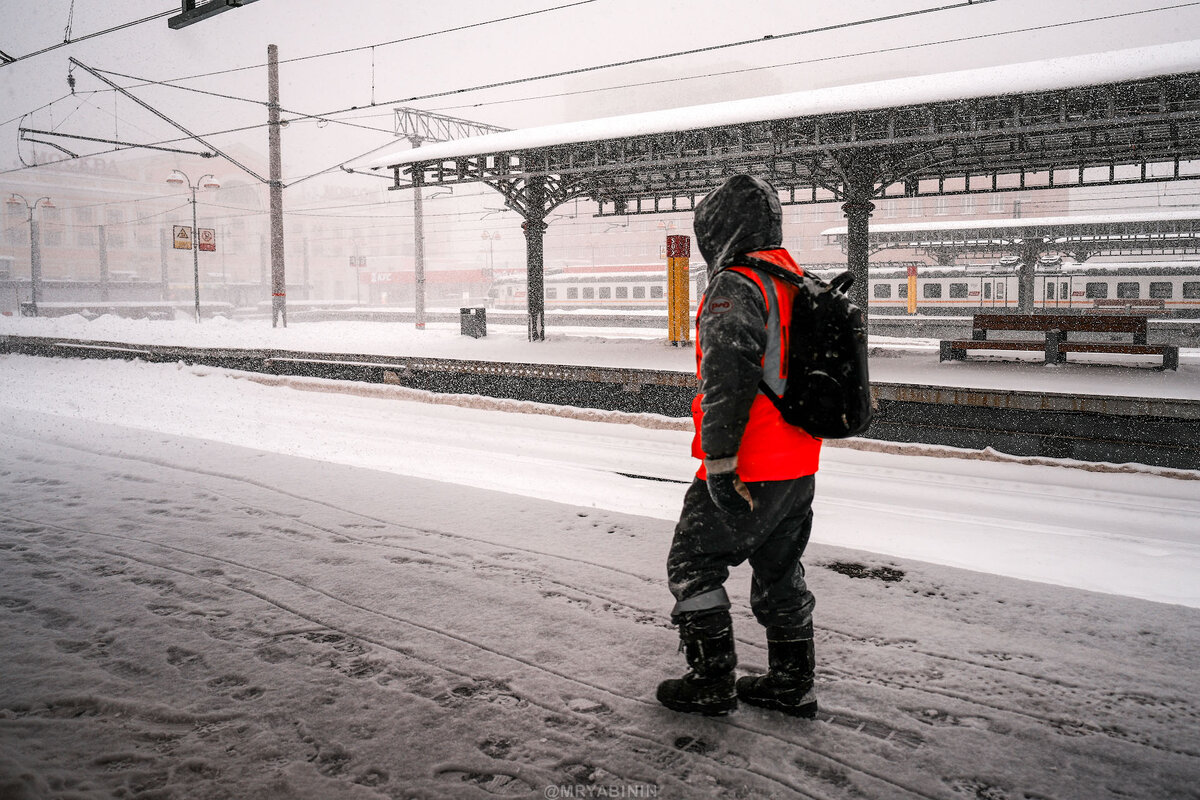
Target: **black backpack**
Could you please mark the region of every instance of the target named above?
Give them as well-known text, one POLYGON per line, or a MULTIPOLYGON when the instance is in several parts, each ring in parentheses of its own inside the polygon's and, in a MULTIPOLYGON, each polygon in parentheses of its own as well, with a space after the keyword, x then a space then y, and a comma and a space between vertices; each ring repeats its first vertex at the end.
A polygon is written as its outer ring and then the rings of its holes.
POLYGON ((867 429, 873 416, 868 369, 867 332, 863 312, 850 301, 845 293, 855 278, 846 271, 827 283, 811 275, 800 276, 762 259, 743 257, 733 264, 758 269, 798 287, 794 295, 788 344, 787 383, 782 398, 763 381, 759 387, 779 410, 784 420, 818 438, 838 439, 858 435, 867 429))

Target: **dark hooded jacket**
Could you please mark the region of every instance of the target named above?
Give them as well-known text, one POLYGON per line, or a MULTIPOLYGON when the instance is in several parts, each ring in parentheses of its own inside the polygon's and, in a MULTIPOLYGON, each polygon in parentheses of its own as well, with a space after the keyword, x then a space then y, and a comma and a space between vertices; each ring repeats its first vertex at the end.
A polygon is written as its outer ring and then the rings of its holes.
MULTIPOLYGON (((786 333, 787 317, 780 314, 780 299, 790 298, 790 287, 772 276, 737 264, 741 257, 752 254, 801 275, 803 271, 782 246, 782 213, 777 193, 766 181, 741 174, 731 178, 697 205, 693 224, 699 249, 708 266, 709 286, 700 302, 696 326, 697 359, 700 390, 692 407, 697 429, 692 452, 698 459, 738 456, 738 474, 744 481, 785 480, 813 474, 817 469, 820 441, 784 421, 776 408, 758 388, 765 369, 786 372, 780 359, 786 359, 786 333), (769 348, 777 363, 763 364, 769 348)), ((707 477, 702 463, 697 477, 707 477)))

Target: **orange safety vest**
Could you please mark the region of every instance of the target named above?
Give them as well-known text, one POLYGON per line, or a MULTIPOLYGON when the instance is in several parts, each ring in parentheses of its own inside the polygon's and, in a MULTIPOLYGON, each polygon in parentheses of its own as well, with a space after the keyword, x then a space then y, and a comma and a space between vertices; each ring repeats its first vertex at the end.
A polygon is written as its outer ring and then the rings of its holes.
MULTIPOLYGON (((789 480, 817 473, 821 440, 786 422, 769 398, 760 391, 754 400, 738 452, 738 475, 744 481, 789 480)), ((749 267, 729 267, 751 279, 762 291, 768 314, 767 325, 768 340, 763 360, 763 380, 781 396, 787 380, 787 346, 791 304, 778 302, 780 297, 790 297, 795 288, 770 274, 766 283, 760 274, 749 267)), ((701 405, 702 395, 698 393, 691 405, 695 432, 691 454, 702 461, 696 475, 700 479, 707 479, 701 442, 702 410, 701 405)), ((803 271, 786 250, 776 249, 749 254, 801 275, 803 271)), ((696 318, 696 352, 698 377, 703 356, 699 334, 699 320, 704 307, 705 295, 700 300, 696 318)))

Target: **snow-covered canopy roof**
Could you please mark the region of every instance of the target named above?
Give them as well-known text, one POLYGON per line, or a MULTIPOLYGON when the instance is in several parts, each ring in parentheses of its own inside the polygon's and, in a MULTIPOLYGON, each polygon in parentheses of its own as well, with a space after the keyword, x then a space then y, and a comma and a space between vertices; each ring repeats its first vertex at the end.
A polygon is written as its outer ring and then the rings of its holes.
POLYGON ((984 97, 1001 96, 1067 89, 1200 71, 1200 40, 1173 44, 1075 56, 934 75, 912 77, 635 114, 510 131, 427 145, 416 149, 405 147, 372 158, 355 167, 377 169, 491 153, 508 153, 536 148, 826 114, 875 110, 984 97))
MULTIPOLYGON (((969 231, 973 232, 994 230, 1010 233, 1016 230, 1052 229, 1063 230, 1085 227, 1122 226, 1161 228, 1161 223, 1176 223, 1172 226, 1181 230, 1200 231, 1200 213, 1194 210, 1173 212, 1083 214, 1064 216, 990 219, 955 220, 881 224, 871 224, 869 233, 873 236, 884 236, 890 234, 920 234, 931 235, 969 231)), ((822 236, 847 236, 848 228, 843 225, 821 231, 822 236)))

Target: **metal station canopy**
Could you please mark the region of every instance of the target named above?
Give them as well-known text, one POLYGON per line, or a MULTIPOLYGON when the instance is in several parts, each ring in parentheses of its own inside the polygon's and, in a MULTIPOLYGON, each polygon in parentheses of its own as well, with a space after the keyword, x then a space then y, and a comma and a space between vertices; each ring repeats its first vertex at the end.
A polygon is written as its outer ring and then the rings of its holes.
POLYGON ((848 266, 856 278, 851 297, 867 311, 868 221, 876 198, 975 193, 1200 179, 1200 42, 1176 44, 825 89, 492 134, 398 152, 371 160, 367 168, 392 170, 395 189, 484 181, 504 196, 506 204, 526 218, 530 339, 543 339, 542 240, 549 211, 572 198, 590 198, 603 216, 687 211, 728 176, 744 172, 772 181, 785 204, 842 201, 847 220, 848 266))
MULTIPOLYGON (((1032 290, 1035 263, 1044 255, 1064 254, 1081 263, 1094 256, 1200 255, 1200 215, 1189 211, 1063 216, 989 220, 974 220, 885 224, 870 227, 869 240, 872 253, 888 249, 920 250, 941 266, 953 264, 956 257, 964 255, 994 258, 1015 254, 1022 262, 1018 274, 1021 279, 1022 297, 1032 290)), ((847 249, 848 227, 842 226, 827 229, 820 234, 847 249)))
MULTIPOLYGON (((990 220, 973 220, 873 225, 869 235, 872 253, 887 249, 923 250, 942 264, 952 263, 955 254, 969 254, 986 257, 1010 254, 1022 255, 1031 248, 1039 254, 1057 253, 1068 255, 1081 262, 1093 256, 1164 255, 1200 255, 1200 215, 1189 210, 1176 213, 1143 213, 1063 216, 990 220)), ((821 233, 827 240, 845 247, 848 231, 846 226, 828 228, 821 233)))

